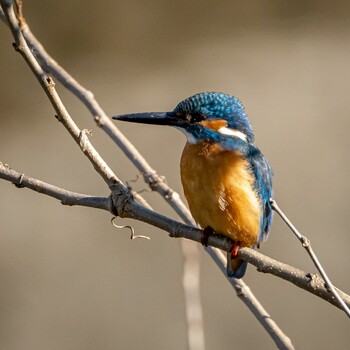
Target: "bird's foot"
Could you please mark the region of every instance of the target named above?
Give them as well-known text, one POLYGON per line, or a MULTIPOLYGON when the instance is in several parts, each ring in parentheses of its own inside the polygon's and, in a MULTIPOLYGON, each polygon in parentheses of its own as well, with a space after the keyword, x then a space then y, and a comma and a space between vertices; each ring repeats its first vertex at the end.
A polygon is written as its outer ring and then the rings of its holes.
POLYGON ((231 258, 236 258, 238 256, 238 252, 240 248, 240 242, 234 242, 233 249, 232 247, 231 254, 231 258))
POLYGON ((202 230, 201 239, 201 241, 202 245, 207 247, 208 245, 208 240, 209 236, 213 234, 214 232, 214 231, 209 225, 202 230))

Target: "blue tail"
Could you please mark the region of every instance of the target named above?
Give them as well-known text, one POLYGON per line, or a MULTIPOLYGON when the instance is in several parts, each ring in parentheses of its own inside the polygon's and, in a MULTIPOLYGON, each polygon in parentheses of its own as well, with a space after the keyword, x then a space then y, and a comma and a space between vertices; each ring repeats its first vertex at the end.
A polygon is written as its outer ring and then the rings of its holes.
POLYGON ((248 263, 245 261, 241 259, 236 258, 232 260, 231 253, 227 253, 227 276, 231 278, 235 278, 238 279, 242 278, 245 274, 247 267, 248 263))

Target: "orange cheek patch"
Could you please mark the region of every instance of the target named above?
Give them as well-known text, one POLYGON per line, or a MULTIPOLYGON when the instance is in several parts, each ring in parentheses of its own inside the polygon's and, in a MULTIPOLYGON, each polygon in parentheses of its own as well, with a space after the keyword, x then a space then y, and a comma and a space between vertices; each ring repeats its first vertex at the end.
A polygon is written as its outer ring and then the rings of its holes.
POLYGON ((225 120, 211 120, 213 121, 207 120, 203 120, 205 121, 201 121, 199 124, 210 129, 214 131, 216 131, 224 127, 227 127, 227 121, 225 120))

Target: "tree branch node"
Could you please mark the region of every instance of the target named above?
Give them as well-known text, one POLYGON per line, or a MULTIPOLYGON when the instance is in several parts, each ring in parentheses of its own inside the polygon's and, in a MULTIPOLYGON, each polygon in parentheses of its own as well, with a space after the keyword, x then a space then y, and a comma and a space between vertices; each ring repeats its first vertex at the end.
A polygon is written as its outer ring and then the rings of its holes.
POLYGON ((46 77, 45 75, 45 79, 44 79, 46 87, 49 88, 53 88, 55 86, 55 82, 54 81, 51 77, 47 75, 46 77))
POLYGON ((80 142, 79 143, 80 147, 85 154, 86 151, 88 141, 89 143, 88 138, 90 136, 92 136, 92 131, 87 129, 82 129, 79 135, 80 142))
POLYGON ((307 237, 303 236, 301 236, 301 240, 300 238, 303 247, 305 248, 309 248, 310 246, 310 241, 307 237))
POLYGON ((164 176, 159 175, 155 172, 151 172, 149 173, 144 173, 143 175, 145 180, 149 185, 152 190, 153 191, 157 191, 158 187, 163 183, 166 183, 166 180, 164 176))
POLYGON ((100 116, 96 116, 98 115, 94 116, 94 120, 97 126, 99 127, 103 127, 103 126, 105 123, 102 117, 100 116))
POLYGON ((111 195, 113 212, 115 212, 115 215, 121 217, 126 217, 128 214, 128 210, 127 212, 126 208, 129 203, 129 202, 134 201, 134 198, 132 192, 126 188, 120 188, 120 186, 115 185, 117 186, 112 187, 112 191, 111 195))
POLYGON ((13 181, 13 184, 18 188, 23 188, 26 187, 22 184, 23 180, 23 179, 25 175, 26 174, 22 173, 19 178, 18 183, 14 183, 13 181))
POLYGON ((308 273, 305 275, 308 280, 308 284, 313 288, 317 288, 317 287, 321 286, 326 288, 326 286, 323 280, 324 279, 321 279, 319 275, 314 273, 308 273))

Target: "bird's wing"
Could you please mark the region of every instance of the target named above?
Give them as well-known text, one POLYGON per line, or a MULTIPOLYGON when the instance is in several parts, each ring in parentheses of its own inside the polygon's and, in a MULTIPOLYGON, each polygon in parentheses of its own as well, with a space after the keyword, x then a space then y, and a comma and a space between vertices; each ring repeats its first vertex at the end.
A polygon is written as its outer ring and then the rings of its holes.
POLYGON ((224 148, 242 153, 250 162, 252 173, 255 179, 255 189, 258 194, 261 201, 263 215, 261 219, 261 227, 258 241, 263 241, 267 239, 271 227, 273 215, 270 199, 273 195, 272 186, 272 182, 273 172, 268 161, 255 144, 247 143, 240 139, 235 137, 226 137, 225 139, 221 139, 220 143, 224 148))
POLYGON ((251 145, 250 149, 250 155, 249 157, 253 173, 255 177, 255 189, 259 195, 262 202, 263 214, 261 221, 261 230, 258 241, 263 241, 267 239, 271 226, 273 217, 273 213, 270 201, 273 195, 272 186, 272 182, 273 172, 270 165, 268 161, 261 152, 255 145, 251 145))

